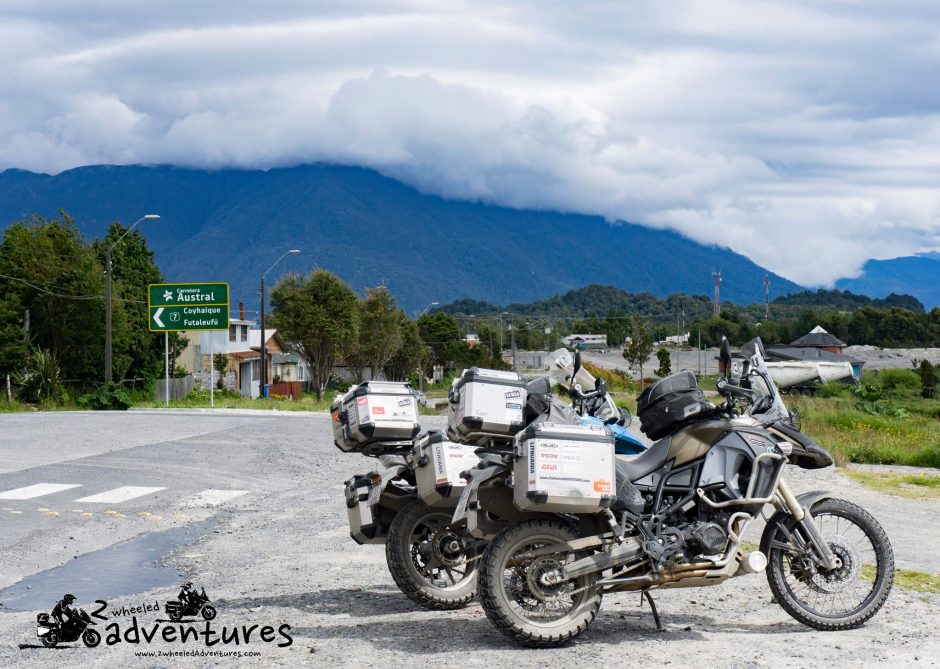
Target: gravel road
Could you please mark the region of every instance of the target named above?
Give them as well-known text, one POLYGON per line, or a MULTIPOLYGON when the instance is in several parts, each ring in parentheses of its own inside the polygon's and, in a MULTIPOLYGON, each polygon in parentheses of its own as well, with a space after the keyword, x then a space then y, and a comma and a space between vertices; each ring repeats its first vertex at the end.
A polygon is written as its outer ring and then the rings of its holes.
MULTIPOLYGON (((597 621, 576 642, 565 648, 539 651, 520 649, 497 633, 476 603, 461 611, 442 613, 421 610, 398 592, 386 568, 382 546, 358 546, 349 538, 341 483, 352 474, 369 470, 372 460, 339 452, 331 443, 329 418, 326 414, 251 419, 253 435, 264 434, 244 455, 244 475, 256 483, 251 501, 219 512, 210 528, 162 559, 182 577, 191 578, 210 593, 219 611, 218 625, 289 624, 293 643, 285 649, 269 644, 220 648, 224 652, 260 649, 262 656, 251 658, 144 658, 134 655, 142 649, 125 643, 100 648, 20 649, 34 643, 35 612, 0 612, 0 667, 108 666, 510 667, 612 667, 626 666, 803 667, 940 666, 940 597, 895 589, 883 610, 862 629, 840 633, 820 633, 798 624, 773 602, 763 575, 746 576, 712 588, 664 591, 655 597, 668 630, 657 633, 648 610, 633 593, 606 597, 597 621)), ((795 472, 790 479, 797 491, 826 488, 871 510, 890 534, 900 567, 940 572, 940 562, 932 546, 940 534, 940 502, 901 500, 870 491, 835 472, 795 472)), ((192 416, 199 437, 222 457, 235 434, 206 423, 207 434, 197 425, 205 416, 192 416)), ((176 589, 162 587, 110 600, 108 609, 174 597, 176 589)), ((206 468, 238 469, 238 462, 212 457, 206 468)), ((182 646, 156 643, 143 648, 148 651, 179 650, 182 646)), ((100 430, 126 431, 119 416, 100 430)), ((17 562, 18 556, 5 551, 0 537, 0 560, 17 562)), ((424 417, 424 428, 442 426, 443 418, 424 417)))

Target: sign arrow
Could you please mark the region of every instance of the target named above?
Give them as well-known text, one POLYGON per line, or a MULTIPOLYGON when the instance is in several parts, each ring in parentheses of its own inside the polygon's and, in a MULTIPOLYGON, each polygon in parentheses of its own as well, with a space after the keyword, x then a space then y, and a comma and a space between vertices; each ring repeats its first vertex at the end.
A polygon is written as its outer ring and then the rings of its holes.
POLYGON ((159 319, 164 309, 162 306, 155 311, 153 315, 153 319, 157 325, 157 326, 161 328, 165 327, 163 322, 159 319))

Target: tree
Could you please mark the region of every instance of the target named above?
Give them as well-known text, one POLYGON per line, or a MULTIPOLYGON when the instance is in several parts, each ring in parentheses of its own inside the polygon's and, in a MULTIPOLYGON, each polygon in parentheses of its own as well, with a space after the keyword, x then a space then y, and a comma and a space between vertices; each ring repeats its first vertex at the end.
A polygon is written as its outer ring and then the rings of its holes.
POLYGON ((416 369, 423 369, 429 359, 428 349, 421 338, 416 324, 408 319, 403 310, 398 315, 401 337, 399 346, 384 367, 385 378, 392 381, 406 381, 416 369))
POLYGON ((662 347, 655 353, 659 362, 659 367, 655 372, 656 375, 662 378, 668 376, 671 372, 671 367, 670 354, 668 350, 662 347))
POLYGON ((436 312, 424 315, 416 321, 422 339, 431 351, 431 360, 432 364, 448 365, 451 360, 449 354, 454 352, 455 346, 461 342, 460 330, 454 318, 447 313, 436 311, 436 312))
POLYGON ((372 379, 376 378, 399 349, 402 342, 402 314, 398 308, 394 298, 384 286, 373 289, 369 289, 365 297, 359 304, 359 316, 360 324, 357 350, 350 358, 350 365, 355 368, 357 377, 361 381, 363 369, 369 369, 372 379))
POLYGON ((216 382, 217 389, 222 390, 224 387, 224 376, 228 368, 229 361, 227 355, 224 353, 215 353, 212 360, 213 367, 218 375, 218 379, 216 382))
POLYGON ((323 270, 315 270, 308 277, 289 275, 271 291, 271 302, 275 326, 293 349, 304 359, 310 370, 312 383, 318 400, 322 399, 324 392, 339 359, 355 352, 358 342, 360 319, 358 299, 352 289, 333 274, 323 270))
POLYGON ((100 379, 104 355, 104 293, 103 268, 98 262, 93 249, 82 236, 71 218, 61 210, 58 217, 47 219, 35 216, 7 228, 0 243, 0 308, 0 372, 11 372, 24 363, 29 348, 24 344, 47 351, 59 366, 62 378, 70 380, 100 379), (25 332, 24 323, 27 310, 29 314, 29 331, 25 332))
POLYGON ((653 350, 653 342, 647 325, 644 320, 635 314, 630 321, 630 342, 624 347, 622 355, 632 370, 639 373, 641 390, 643 386, 643 366, 653 350))

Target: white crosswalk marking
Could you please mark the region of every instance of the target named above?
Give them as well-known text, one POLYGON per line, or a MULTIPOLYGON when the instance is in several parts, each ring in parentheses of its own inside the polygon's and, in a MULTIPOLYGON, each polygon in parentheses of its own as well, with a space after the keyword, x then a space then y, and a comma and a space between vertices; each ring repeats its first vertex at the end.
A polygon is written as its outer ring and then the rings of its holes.
POLYGON ((24 487, 0 492, 0 499, 17 500, 26 500, 82 486, 79 484, 56 484, 42 483, 24 487))
POLYGON ((216 506, 235 498, 249 493, 250 491, 242 490, 206 489, 193 496, 181 500, 180 506, 185 507, 216 506))
POLYGON ((167 489, 164 487, 123 486, 94 495, 74 500, 75 502, 86 503, 100 503, 111 504, 123 502, 139 497, 167 489))

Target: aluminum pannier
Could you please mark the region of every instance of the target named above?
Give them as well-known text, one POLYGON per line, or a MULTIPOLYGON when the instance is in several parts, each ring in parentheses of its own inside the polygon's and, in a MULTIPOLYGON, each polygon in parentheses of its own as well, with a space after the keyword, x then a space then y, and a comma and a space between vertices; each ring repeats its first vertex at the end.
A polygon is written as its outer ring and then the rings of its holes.
POLYGON ((435 430, 424 435, 417 440, 414 451, 415 476, 418 495, 428 506, 455 506, 466 484, 465 480, 460 477, 461 473, 474 467, 480 460, 475 453, 476 446, 456 443, 448 439, 444 432, 435 430))
POLYGON ((467 370, 453 382, 449 393, 448 412, 448 432, 451 438, 462 443, 474 443, 491 439, 508 442, 524 425, 524 409, 527 399, 527 380, 519 373, 506 371, 482 369, 474 367, 467 370))
POLYGON ((532 424, 517 435, 515 443, 514 486, 514 503, 521 511, 537 511, 557 513, 594 513, 609 508, 615 499, 615 463, 614 438, 604 427, 596 425, 572 425, 544 422, 532 424))
POLYGON ((419 432, 417 405, 409 384, 405 383, 367 381, 351 388, 346 394, 337 397, 331 406, 331 412, 335 445, 345 452, 360 452, 366 454, 377 454, 413 447, 413 439, 419 432))

